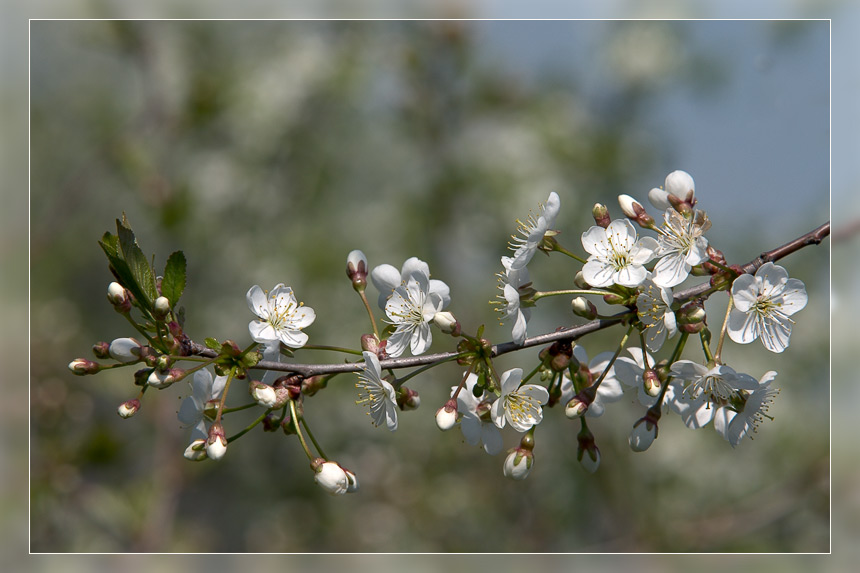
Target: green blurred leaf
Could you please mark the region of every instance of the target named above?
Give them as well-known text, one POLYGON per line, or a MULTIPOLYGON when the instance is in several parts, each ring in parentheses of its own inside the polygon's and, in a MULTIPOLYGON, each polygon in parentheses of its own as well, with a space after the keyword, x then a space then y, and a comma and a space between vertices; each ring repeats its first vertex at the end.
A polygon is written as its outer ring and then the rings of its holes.
POLYGON ((204 344, 209 348, 213 350, 221 350, 221 345, 216 338, 208 337, 204 339, 204 344))
POLYGON ((167 298, 170 302, 171 308, 173 308, 183 293, 186 283, 186 260, 183 251, 176 251, 170 255, 167 261, 161 285, 161 294, 167 298))

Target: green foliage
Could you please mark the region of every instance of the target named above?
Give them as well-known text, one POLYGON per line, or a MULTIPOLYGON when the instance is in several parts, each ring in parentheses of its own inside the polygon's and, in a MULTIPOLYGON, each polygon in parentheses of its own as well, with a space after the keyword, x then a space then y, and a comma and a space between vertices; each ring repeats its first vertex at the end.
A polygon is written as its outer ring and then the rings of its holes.
POLYGON ((176 251, 170 255, 167 261, 161 284, 161 294, 167 298, 170 302, 171 308, 175 307, 185 288, 186 282, 186 260, 183 251, 176 251))

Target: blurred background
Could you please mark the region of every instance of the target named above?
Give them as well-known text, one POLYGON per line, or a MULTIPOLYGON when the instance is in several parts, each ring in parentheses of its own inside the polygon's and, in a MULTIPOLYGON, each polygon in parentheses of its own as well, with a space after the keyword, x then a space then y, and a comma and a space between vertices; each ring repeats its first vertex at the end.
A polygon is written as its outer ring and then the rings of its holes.
MULTIPOLYGON (((586 474, 576 461, 576 425, 551 409, 536 435, 536 465, 526 482, 510 482, 501 476, 502 459, 464 445, 458 430, 441 434, 432 417, 461 373, 455 366, 441 366, 410 384, 423 396, 419 411, 402 413, 397 433, 371 427, 355 400, 354 378, 342 376, 305 404, 306 415, 328 454, 359 474, 361 493, 334 499, 320 492, 295 439, 256 430, 235 443, 222 463, 193 464, 181 457, 188 437, 175 418, 186 384, 147 394, 142 410, 129 421, 115 415, 116 406, 135 394, 126 372, 74 378, 65 365, 97 341, 131 334, 103 297, 111 275, 96 241, 124 211, 159 268, 171 251, 182 249, 189 262, 189 285, 183 297, 189 335, 247 342, 247 287, 287 282, 319 316, 308 332, 315 343, 354 346, 367 327, 343 271, 347 252, 361 247, 374 265, 419 256, 452 288, 452 310, 469 330, 484 323, 493 342, 510 339, 486 302, 496 295, 495 273, 514 224, 554 190, 561 196, 560 241, 576 251, 596 200, 619 216, 615 196, 625 192, 641 199, 673 169, 685 169, 697 180, 697 196, 715 224, 707 236, 732 262, 743 263, 829 219, 829 23, 825 21, 523 22, 34 22, 31 27, 30 380, 30 550, 40 552, 823 552, 830 550, 829 243, 805 249, 782 263, 807 285, 811 303, 797 317, 790 350, 775 356, 756 344, 730 347, 723 355, 732 366, 757 377, 774 368, 781 393, 756 437, 733 450, 712 428, 688 431, 675 416, 663 420, 659 439, 646 454, 630 453, 626 435, 642 410, 627 397, 590 424, 603 458, 597 474, 586 474)), ((529 266, 538 289, 568 287, 578 266, 541 255, 529 266)), ((562 299, 538 307, 528 332, 534 334, 577 322, 562 299)), ((606 332, 582 342, 591 355, 615 345, 620 332, 606 332)), ((501 368, 534 365, 535 352, 524 351, 498 361, 501 368)), ((707 306, 713 329, 722 319, 724 299, 707 306)), ((448 350, 447 340, 437 334, 433 350, 448 350)), ((849 223, 857 198, 839 214, 849 223)), ((308 352, 301 361, 338 359, 308 352)), ((516 445, 517 435, 506 432, 506 448, 516 445)))

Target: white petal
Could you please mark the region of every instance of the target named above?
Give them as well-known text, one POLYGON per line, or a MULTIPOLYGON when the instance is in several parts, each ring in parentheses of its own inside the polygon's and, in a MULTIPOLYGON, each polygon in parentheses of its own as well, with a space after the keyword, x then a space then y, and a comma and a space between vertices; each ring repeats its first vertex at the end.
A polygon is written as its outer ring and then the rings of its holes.
POLYGON ((500 379, 502 396, 515 392, 516 392, 522 379, 523 370, 520 368, 514 368, 504 372, 500 379))
POLYGON ((308 335, 303 332, 295 330, 282 330, 278 333, 279 337, 279 340, 285 345, 291 348, 301 348, 308 342, 308 335))
POLYGON ((785 284, 788 278, 788 273, 784 268, 769 262, 761 266, 756 273, 756 278, 761 281, 761 291, 765 296, 769 297, 775 292, 781 291, 785 284))
POLYGON ((805 307, 808 301, 808 296, 803 282, 797 279, 788 279, 785 285, 785 289, 781 296, 781 305, 780 310, 785 314, 790 316, 797 312, 805 307))
POLYGON ((761 338, 765 347, 772 352, 779 353, 783 352, 789 344, 791 325, 787 318, 781 318, 775 317, 774 319, 765 321, 764 326, 761 332, 761 338))
POLYGON ((584 249, 591 255, 604 256, 608 255, 608 246, 606 243, 607 232, 603 227, 593 226, 581 235, 581 241, 584 249))
POLYGON ((249 323, 249 332, 252 339, 257 342, 264 343, 276 340, 280 340, 278 334, 269 322, 253 321, 249 323))
POLYGON ((656 285, 667 288, 676 286, 684 281, 687 277, 689 273, 689 265, 687 265, 682 254, 678 253, 663 257, 656 264, 652 273, 652 280, 656 285))
POLYGON ((666 177, 664 184, 665 190, 670 193, 681 199, 686 199, 688 192, 695 190, 694 180, 687 172, 680 170, 675 170, 666 177))
POLYGON ((555 224, 555 220, 560 209, 560 199, 556 192, 551 192, 544 206, 543 216, 547 223, 547 228, 552 228, 555 224))
POLYGON ((614 282, 620 285, 628 287, 635 287, 642 283, 647 278, 647 270, 642 266, 629 265, 619 271, 618 272, 614 282))
POLYGON ((516 312, 516 320, 512 330, 512 335, 513 341, 518 345, 523 345, 527 335, 527 322, 525 314, 522 312, 516 312))
POLYGON ((442 302, 441 309, 447 308, 451 301, 450 290, 447 284, 441 280, 431 279, 429 282, 429 293, 438 295, 442 302))
POLYGON ((494 424, 499 428, 503 428, 505 424, 505 410, 503 404, 503 400, 499 399, 492 404, 490 412, 491 418, 494 424))
POLYGON ((316 317, 315 312, 312 308, 303 306, 297 309, 293 314, 291 318, 292 326, 297 329, 304 328, 311 325, 314 321, 316 317))
POLYGON ((387 300, 391 295, 393 290, 401 284, 401 274, 396 268, 388 264, 383 264, 374 268, 371 272, 371 279, 374 285, 380 293, 378 304, 380 308, 384 309, 387 300))
POLYGON ((189 427, 198 423, 201 419, 202 411, 191 397, 187 397, 182 402, 178 414, 178 418, 183 427, 189 427))
POLYGON ((652 205, 654 205, 659 211, 664 211, 672 207, 668 200, 668 192, 662 189, 656 188, 652 188, 648 194, 648 198, 652 205))
POLYGON ((432 331, 428 322, 421 322, 413 331, 411 341, 411 353, 416 356, 424 353, 430 346, 432 342, 432 331))
POLYGON ((461 425, 461 430, 465 440, 469 445, 476 446, 481 442, 482 430, 483 425, 481 421, 474 413, 468 412, 469 413, 464 413, 460 423, 461 425))
POLYGON ((731 291, 734 306, 739 310, 747 313, 755 303, 759 294, 759 285, 756 278, 749 274, 745 274, 736 278, 732 284, 731 291))
POLYGON ((735 342, 741 344, 747 344, 753 342, 760 335, 758 323, 754 314, 748 314, 734 307, 730 312, 727 329, 730 338, 735 342))
POLYGON ((494 425, 483 423, 481 426, 481 439, 484 444, 484 450, 491 455, 496 455, 502 451, 503 447, 503 440, 500 432, 494 425))
POLYGON ((519 394, 527 396, 536 400, 542 405, 547 403, 549 396, 547 389, 541 385, 528 384, 518 390, 519 394))
POLYGON ((590 285, 596 287, 604 287, 613 284, 614 270, 612 266, 596 259, 589 259, 582 268, 583 278, 590 285))
POLYGON ((259 285, 253 285, 246 294, 246 299, 250 310, 257 316, 264 319, 268 317, 268 299, 259 285))

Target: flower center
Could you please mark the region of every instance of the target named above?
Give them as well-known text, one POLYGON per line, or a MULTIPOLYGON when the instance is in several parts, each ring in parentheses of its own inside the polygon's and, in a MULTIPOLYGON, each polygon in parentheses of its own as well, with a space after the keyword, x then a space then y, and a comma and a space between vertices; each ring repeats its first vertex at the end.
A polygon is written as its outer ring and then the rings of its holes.
POLYGON ((505 396, 505 408, 509 413, 512 420, 518 424, 525 422, 533 422, 537 419, 537 415, 539 404, 537 400, 528 396, 516 393, 512 393, 505 396))

